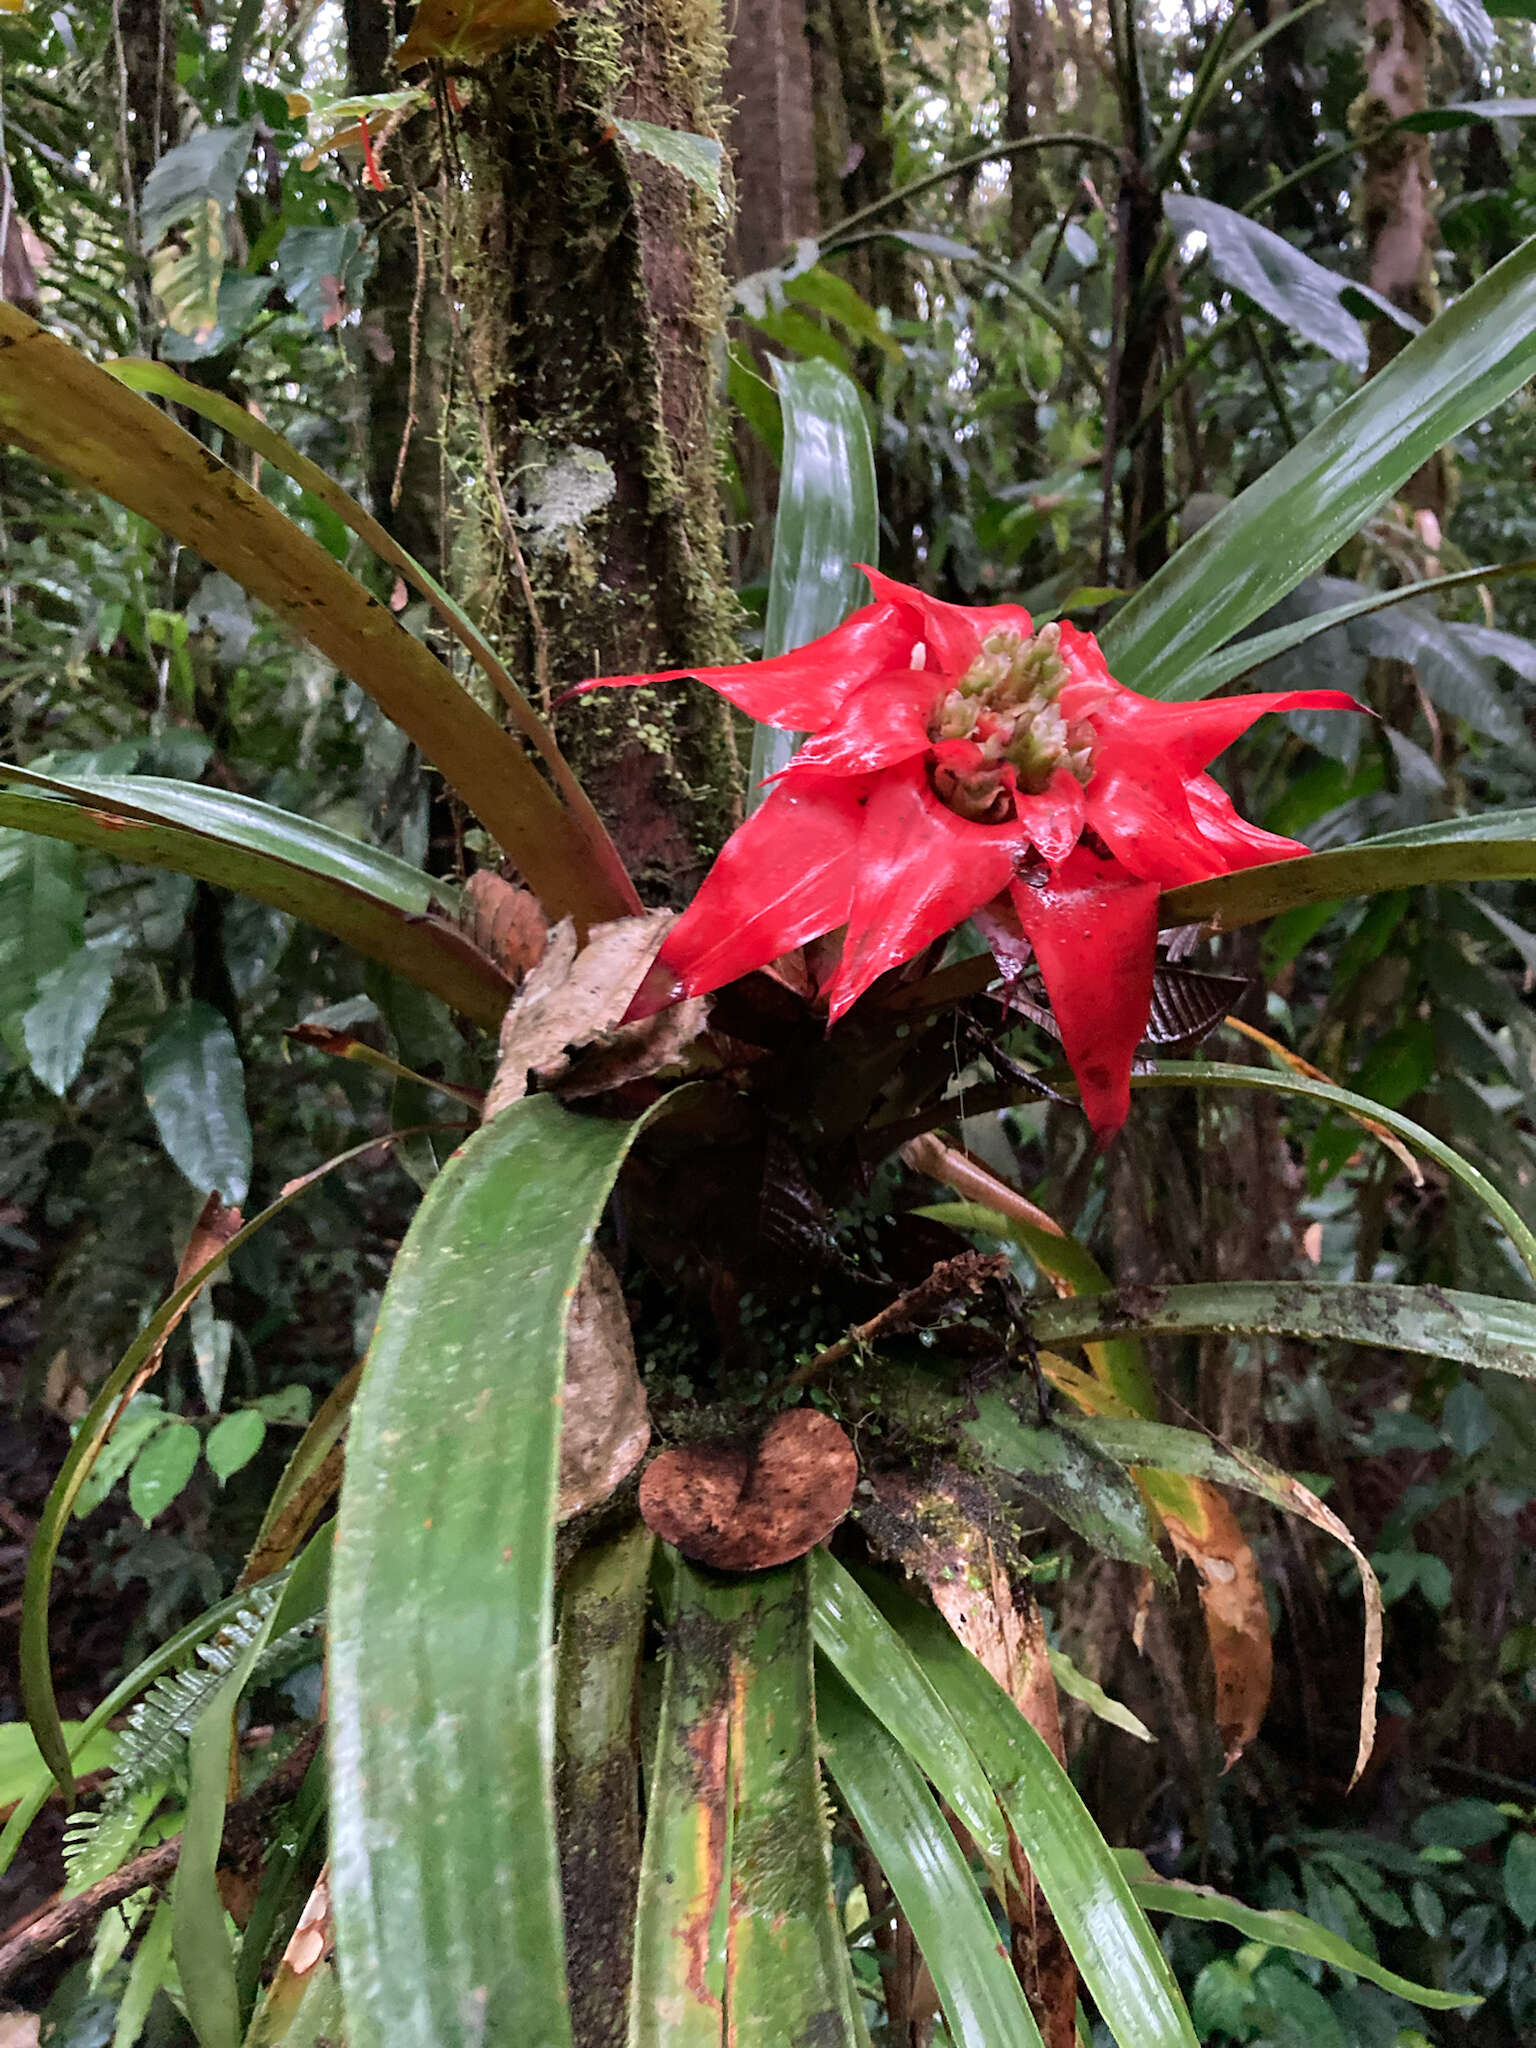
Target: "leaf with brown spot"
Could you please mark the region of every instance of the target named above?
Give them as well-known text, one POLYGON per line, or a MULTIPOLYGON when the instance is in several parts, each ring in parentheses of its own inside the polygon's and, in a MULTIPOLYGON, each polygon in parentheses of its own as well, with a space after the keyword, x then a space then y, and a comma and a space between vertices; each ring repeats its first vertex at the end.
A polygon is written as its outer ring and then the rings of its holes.
POLYGON ((485 1104, 487 1121, 536 1086, 552 1092, 579 1096, 595 1094, 650 1075, 675 1062, 704 1026, 704 1001, 693 998, 634 1024, 621 1021, 675 918, 675 912, 653 911, 594 926, 580 951, 573 922, 564 919, 549 932, 547 948, 503 1019, 498 1070, 485 1104))
POLYGON ((403 72, 435 59, 466 65, 479 65, 510 44, 535 39, 548 33, 561 18, 561 9, 551 0, 420 0, 407 37, 394 54, 395 67, 403 72))
POLYGON ((589 1256, 568 1315, 557 1513, 561 1522, 607 1498, 636 1467, 649 1444, 651 1433, 645 1392, 638 1373, 631 1327, 619 1282, 609 1262, 595 1249, 589 1256))
POLYGON ((519 980, 537 965, 545 952, 549 926, 536 895, 488 869, 481 869, 469 877, 463 892, 463 925, 474 946, 491 957, 512 980, 519 980))
POLYGON ((1141 1475, 1176 1550, 1195 1567, 1214 1670, 1217 1727, 1223 1743, 1226 1768, 1230 1768, 1259 1730, 1271 1696, 1273 1656, 1268 1613, 1256 1561, 1232 1508, 1217 1489, 1201 1481, 1182 1480, 1171 1474, 1141 1475), (1167 1498, 1173 1488, 1187 1489, 1188 1519, 1167 1498))
POLYGON ((830 1416, 809 1407, 777 1415, 756 1440, 735 1438, 682 1446, 663 1452, 648 1468, 640 1485, 639 1508, 647 1526, 691 1560, 725 1571, 757 1571, 797 1559, 829 1536, 849 1510, 858 1473, 857 1456, 846 1433, 830 1416))

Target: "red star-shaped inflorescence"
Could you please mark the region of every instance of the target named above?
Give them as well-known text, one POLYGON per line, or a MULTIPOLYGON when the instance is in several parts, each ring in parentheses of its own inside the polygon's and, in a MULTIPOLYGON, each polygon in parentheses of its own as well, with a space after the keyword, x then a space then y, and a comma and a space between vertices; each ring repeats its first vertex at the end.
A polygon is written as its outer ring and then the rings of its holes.
POLYGON ((1321 689, 1175 704, 1146 699, 1112 679, 1094 637, 1064 623, 1036 630, 1019 606, 957 607, 866 569, 875 599, 829 635, 763 663, 598 679, 583 688, 697 677, 757 721, 810 734, 757 811, 734 833, 664 944, 643 1008, 713 990, 813 939, 846 927, 839 963, 824 991, 830 1021, 840 1017, 875 980, 974 914, 1007 975, 1034 952, 1090 1122, 1105 1141, 1127 1116, 1131 1062, 1149 1020, 1159 891, 1307 852, 1307 848, 1245 822, 1205 767, 1263 713, 1298 708, 1361 709, 1346 693, 1321 689))

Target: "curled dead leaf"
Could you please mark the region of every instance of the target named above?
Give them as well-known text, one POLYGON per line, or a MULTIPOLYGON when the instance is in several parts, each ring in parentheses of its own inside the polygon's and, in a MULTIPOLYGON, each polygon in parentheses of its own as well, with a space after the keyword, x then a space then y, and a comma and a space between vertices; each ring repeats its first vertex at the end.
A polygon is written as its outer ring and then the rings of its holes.
POLYGON ((1196 1495, 1196 1527, 1160 1500, 1161 1520, 1176 1550, 1194 1566, 1199 1578, 1199 1593, 1214 1667, 1217 1728, 1222 1740, 1226 1768, 1230 1768, 1259 1730, 1269 1703, 1273 1671, 1273 1653, 1267 1608, 1256 1560, 1230 1505, 1215 1488, 1201 1481, 1184 1481, 1196 1495))
POLYGON ((651 1432, 645 1392, 638 1373, 631 1328, 618 1278, 603 1254, 595 1250, 589 1255, 568 1318, 560 1455, 558 1513, 561 1522, 607 1498, 636 1467, 649 1444, 651 1432))
POLYGON ((544 957, 549 925, 534 894, 485 868, 471 875, 464 889, 463 927, 476 948, 489 955, 514 982, 527 974, 544 957))
POLYGON ((640 1485, 639 1508, 646 1525, 690 1559, 727 1572, 761 1570, 794 1560, 828 1537, 850 1508, 859 1469, 850 1438, 830 1416, 811 1407, 775 1416, 756 1440, 736 1438, 677 1447, 661 1454, 648 1468, 640 1485))
POLYGON ((420 0, 407 38, 394 53, 395 66, 403 72, 434 59, 463 64, 481 64, 509 44, 546 35, 561 18, 561 9, 551 0, 420 0))
POLYGON ((591 1096, 653 1074, 674 1063, 704 1027, 704 1000, 690 999, 634 1024, 621 1021, 675 918, 675 912, 653 911, 594 926, 580 950, 573 922, 564 919, 549 932, 547 948, 503 1019, 498 1069, 484 1108, 487 1120, 537 1086, 568 1096, 591 1096))

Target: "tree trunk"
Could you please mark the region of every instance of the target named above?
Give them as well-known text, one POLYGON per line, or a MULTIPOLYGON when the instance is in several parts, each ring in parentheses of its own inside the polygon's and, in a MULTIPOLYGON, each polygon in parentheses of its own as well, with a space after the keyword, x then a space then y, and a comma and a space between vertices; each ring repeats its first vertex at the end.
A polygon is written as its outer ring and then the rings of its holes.
MULTIPOLYGON (((714 348, 724 317, 720 222, 712 202, 673 168, 629 150, 611 125, 615 115, 709 136, 720 130, 724 41, 715 0, 595 0, 543 42, 520 48, 458 91, 465 108, 454 119, 469 192, 457 250, 477 488, 467 580, 536 696, 546 702, 584 677, 734 660, 734 602, 725 584, 716 440, 714 348)), ((561 741, 650 900, 681 899, 733 823, 736 777, 732 733, 719 700, 695 684, 584 696, 557 717, 561 741)))
MULTIPOLYGON (((1429 136, 1386 129, 1388 124, 1424 110, 1428 104, 1428 72, 1435 48, 1435 23, 1426 0, 1366 0, 1365 89, 1350 111, 1350 127, 1365 143, 1359 209, 1367 245, 1369 285, 1420 322, 1428 322, 1440 308, 1433 263, 1438 234, 1429 136)), ((1442 527, 1451 501, 1451 472, 1448 452, 1440 451, 1415 474, 1401 495, 1415 509, 1430 512, 1442 527)), ((1373 374, 1398 352, 1408 338, 1402 329, 1383 317, 1370 323, 1370 367, 1373 374)))
POLYGON ((816 233, 819 227, 811 66, 804 0, 738 0, 726 75, 736 202, 732 234, 733 275, 746 275, 776 265, 799 238, 816 233))
MULTIPOLYGON (((359 207, 376 244, 377 261, 366 290, 365 313, 373 344, 360 350, 360 373, 366 390, 368 495, 372 511, 410 553, 440 577, 444 566, 443 510, 446 482, 442 462, 443 365, 448 355, 447 319, 434 260, 440 211, 434 196, 417 190, 433 180, 432 116, 419 113, 392 138, 389 159, 393 189, 388 195, 362 190, 359 207)), ((370 95, 395 89, 400 81, 389 59, 408 9, 381 0, 345 0, 344 9, 351 91, 370 95)))

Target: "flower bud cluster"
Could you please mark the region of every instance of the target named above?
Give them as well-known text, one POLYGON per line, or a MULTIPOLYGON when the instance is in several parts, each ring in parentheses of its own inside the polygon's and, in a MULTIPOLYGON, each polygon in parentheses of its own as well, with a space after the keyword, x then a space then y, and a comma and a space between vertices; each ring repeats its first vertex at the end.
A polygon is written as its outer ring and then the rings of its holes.
MULTIPOLYGON (((940 790, 945 800, 975 817, 985 784, 988 798, 1005 787, 1004 765, 1012 768, 1019 791, 1034 795, 1046 790, 1057 767, 1064 764, 1085 787, 1091 775, 1094 732, 1087 720, 1067 721, 1057 702, 1069 673, 1059 651, 1059 627, 1053 623, 1027 637, 1011 627, 989 632, 971 666, 935 703, 928 730, 933 741, 966 740, 978 747, 982 759, 964 779, 964 803, 954 802, 959 791, 940 790)), ((985 810, 994 814, 999 806, 988 800, 985 810)))

